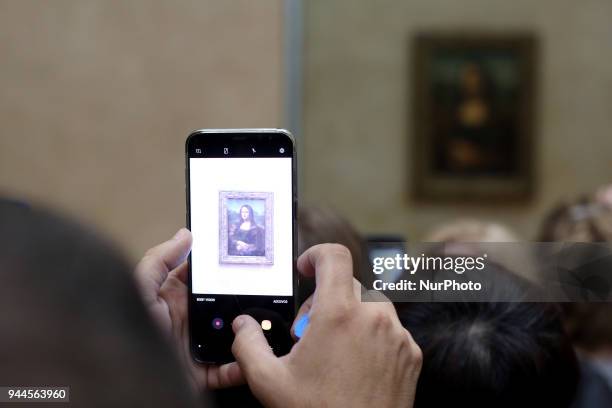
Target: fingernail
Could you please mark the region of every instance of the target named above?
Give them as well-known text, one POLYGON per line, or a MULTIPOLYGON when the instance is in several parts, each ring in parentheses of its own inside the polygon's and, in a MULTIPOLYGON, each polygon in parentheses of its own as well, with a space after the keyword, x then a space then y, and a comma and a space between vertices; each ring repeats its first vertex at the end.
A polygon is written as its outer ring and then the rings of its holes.
POLYGON ((303 336, 304 332, 308 326, 310 318, 308 313, 306 313, 299 319, 295 325, 294 329, 294 333, 297 338, 299 339, 303 336))
POLYGON ((184 228, 180 228, 182 229, 179 229, 172 239, 174 240, 178 240, 182 238, 185 234, 187 230, 184 228))
POLYGON ((241 316, 239 316, 235 318, 232 324, 232 326, 234 330, 235 331, 239 330, 244 324, 245 322, 244 318, 241 316))

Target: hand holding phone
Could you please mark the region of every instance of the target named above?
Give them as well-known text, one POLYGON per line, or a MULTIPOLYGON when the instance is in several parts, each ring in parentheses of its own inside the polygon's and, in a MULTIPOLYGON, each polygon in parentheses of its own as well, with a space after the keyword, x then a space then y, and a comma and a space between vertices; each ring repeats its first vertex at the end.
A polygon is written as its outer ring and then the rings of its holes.
POLYGON ((282 358, 275 356, 269 348, 261 326, 249 316, 239 316, 234 322, 235 340, 232 349, 252 391, 266 407, 296 407, 327 406, 332 407, 367 406, 376 401, 376 407, 412 407, 423 354, 408 331, 403 328, 391 303, 379 298, 377 302, 361 302, 360 284, 353 278, 352 260, 348 249, 336 244, 322 244, 309 249, 297 260, 300 273, 310 277, 316 276, 317 285, 314 294, 300 310, 300 314, 310 314, 310 323, 289 354, 282 358))
POLYGON ((150 249, 138 264, 135 271, 136 279, 146 306, 155 321, 160 327, 163 332, 173 339, 178 348, 178 355, 182 363, 187 369, 187 375, 196 390, 222 388, 240 385, 245 381, 238 365, 234 362, 220 366, 199 364, 193 361, 190 353, 187 308, 188 295, 187 278, 188 270, 186 260, 191 249, 192 237, 190 230, 183 228, 177 232, 173 238, 150 249))

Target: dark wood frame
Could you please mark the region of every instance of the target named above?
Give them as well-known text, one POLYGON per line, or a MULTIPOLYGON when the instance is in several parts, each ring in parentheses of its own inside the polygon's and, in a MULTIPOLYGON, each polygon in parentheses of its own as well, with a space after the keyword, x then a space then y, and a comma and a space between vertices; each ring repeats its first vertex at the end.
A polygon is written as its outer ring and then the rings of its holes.
POLYGON ((534 129, 536 100, 536 91, 535 87, 538 44, 534 35, 527 33, 454 32, 444 33, 421 34, 410 40, 410 53, 413 63, 412 86, 412 116, 414 137, 412 147, 412 197, 418 201, 439 201, 470 202, 487 201, 510 202, 525 201, 533 196, 535 181, 533 162, 535 157, 534 129), (431 94, 427 90, 430 80, 427 65, 434 50, 441 47, 447 47, 470 49, 480 48, 509 49, 517 53, 522 60, 521 71, 522 84, 520 97, 519 132, 519 154, 521 158, 518 175, 512 179, 492 176, 481 176, 470 179, 461 179, 445 177, 434 174, 428 165, 433 153, 431 132, 432 108, 431 94))

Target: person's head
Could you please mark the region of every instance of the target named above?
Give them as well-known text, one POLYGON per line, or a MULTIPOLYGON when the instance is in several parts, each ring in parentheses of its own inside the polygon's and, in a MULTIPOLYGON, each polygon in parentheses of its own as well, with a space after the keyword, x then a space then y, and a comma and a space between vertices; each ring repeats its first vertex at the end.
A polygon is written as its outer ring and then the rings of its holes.
MULTIPOLYGON (((584 195, 572 200, 559 204, 546 215, 541 225, 538 240, 544 242, 574 242, 587 243, 612 242, 612 204, 610 200, 610 187, 607 186, 594 195, 584 195)), ((565 327, 574 345, 582 351, 590 353, 602 353, 609 355, 612 348, 612 304, 605 302, 570 302, 562 304, 565 327)), ((574 271, 574 275, 578 273, 586 275, 593 269, 597 268, 597 264, 589 259, 589 250, 582 250, 585 257, 584 266, 578 271, 574 271)))
POLYGON ((242 222, 247 222, 245 221, 254 222, 253 211, 252 207, 249 205, 242 205, 240 209, 240 218, 242 222))
MULTIPOLYGON (((457 406, 462 407, 502 407, 535 406, 568 407, 572 401, 579 376, 576 358, 570 343, 563 330, 558 309, 553 304, 537 303, 486 301, 497 299, 518 299, 531 284, 499 266, 491 264, 487 266, 485 281, 497 285, 489 297, 481 298, 479 302, 457 302, 405 303, 397 306, 400 319, 423 351, 423 365, 417 388, 415 407, 457 406)), ((453 272, 439 274, 436 279, 452 278, 453 272)))
POLYGON ((0 383, 13 385, 69 386, 71 403, 81 406, 193 406, 195 399, 176 357, 147 312, 133 279, 129 265, 113 246, 93 232, 66 219, 35 208, 31 209, 0 200, 0 311, 2 362, 0 369, 0 383))
POLYGON ((505 225, 500 223, 467 218, 451 221, 438 225, 425 234, 424 242, 433 242, 444 243, 446 253, 457 255, 479 255, 486 252, 489 257, 513 272, 533 282, 538 282, 541 277, 537 275, 531 253, 526 245, 520 244, 520 236, 505 225))
MULTIPOLYGON (((298 230, 298 255, 303 253, 307 249, 315 245, 325 243, 338 243, 343 245, 348 248, 351 254, 353 262, 353 274, 358 281, 368 268, 368 261, 363 237, 358 233, 348 221, 337 213, 329 209, 325 208, 308 206, 304 207, 299 207, 297 224, 298 230)), ((300 286, 301 300, 305 300, 308 296, 314 292, 314 280, 303 279, 300 286)))
POLYGON ((612 206, 608 203, 599 199, 595 196, 583 195, 574 200, 561 203, 548 212, 541 225, 538 237, 538 241, 545 242, 607 242, 612 241, 612 206))
POLYGON ((473 219, 459 219, 439 225, 425 234, 424 242, 430 242, 461 243, 488 242, 517 242, 519 239, 517 234, 513 232, 510 228, 498 223, 484 221, 473 219))

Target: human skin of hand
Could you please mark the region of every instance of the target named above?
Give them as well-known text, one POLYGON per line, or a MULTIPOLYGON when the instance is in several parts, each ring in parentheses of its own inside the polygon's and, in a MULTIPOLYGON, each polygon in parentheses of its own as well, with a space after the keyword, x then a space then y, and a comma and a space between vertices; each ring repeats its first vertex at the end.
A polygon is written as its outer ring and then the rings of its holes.
POLYGON ((192 360, 189 347, 189 333, 187 309, 188 295, 187 279, 188 267, 186 259, 191 249, 192 237, 189 230, 181 228, 173 238, 148 250, 135 269, 136 279, 146 306, 154 320, 177 347, 178 355, 189 374, 193 385, 197 390, 221 388, 244 384, 244 378, 237 363, 235 362, 219 366, 200 364, 192 360))
POLYGON ((360 285, 353 279, 351 254, 345 247, 334 244, 323 244, 310 248, 298 260, 298 268, 303 275, 317 278, 315 294, 302 307, 298 316, 309 313, 310 323, 300 340, 287 355, 279 358, 274 355, 265 339, 260 325, 252 318, 245 315, 236 317, 232 325, 235 335, 232 351, 251 389, 258 399, 268 407, 412 407, 423 354, 408 331, 403 328, 391 303, 380 297, 377 302, 362 302, 360 298, 360 285))

